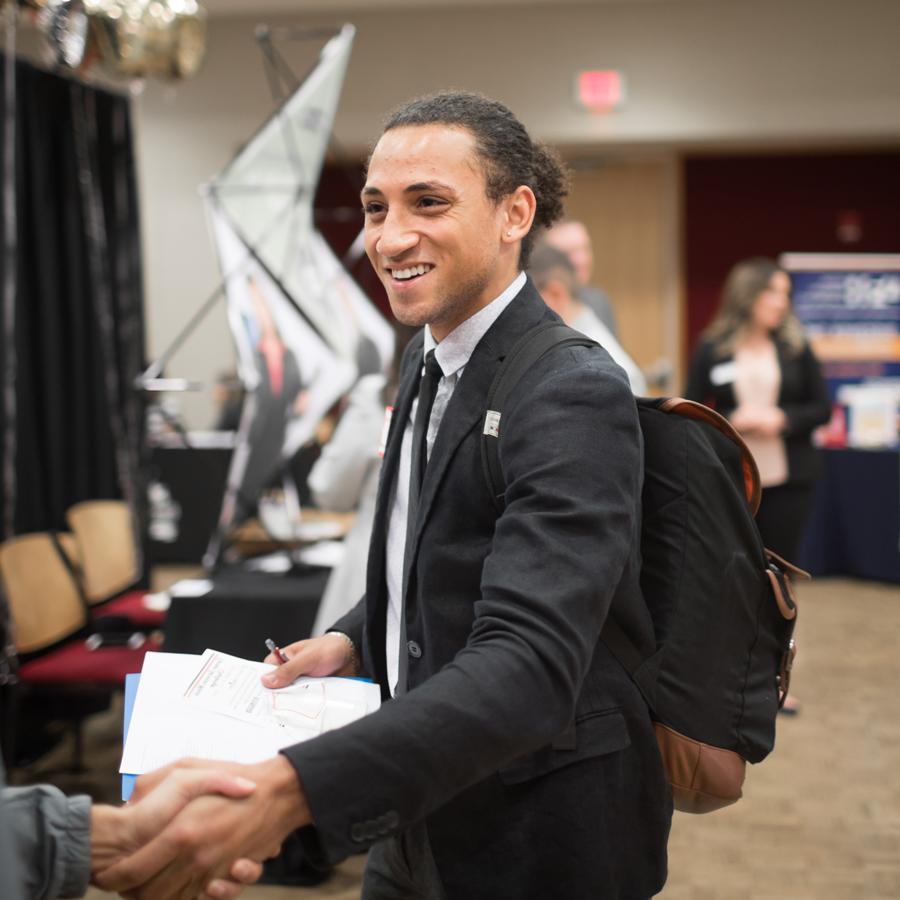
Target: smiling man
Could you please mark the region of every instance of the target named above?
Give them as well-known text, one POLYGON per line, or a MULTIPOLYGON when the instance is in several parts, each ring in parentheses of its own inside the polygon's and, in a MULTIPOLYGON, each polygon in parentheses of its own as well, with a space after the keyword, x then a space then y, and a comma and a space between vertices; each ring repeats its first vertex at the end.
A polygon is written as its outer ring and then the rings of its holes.
POLYGON ((557 162, 504 106, 475 94, 445 93, 414 101, 392 115, 372 154, 363 194, 367 250, 399 321, 423 328, 404 354, 399 392, 387 442, 363 600, 324 636, 284 647, 288 659, 265 683, 276 688, 304 675, 364 673, 379 682, 386 703, 372 716, 285 750, 276 760, 241 770, 258 788, 240 804, 216 798, 192 805, 143 857, 124 866, 106 884, 129 888, 162 869, 137 895, 156 896, 204 884, 239 854, 257 857, 294 827, 330 861, 369 850, 362 896, 368 900, 530 900, 645 900, 660 890, 665 878, 670 799, 646 706, 632 682, 598 637, 609 613, 650 655, 654 633, 639 591, 641 449, 636 409, 623 372, 600 347, 555 348, 526 373, 508 398, 500 428, 500 457, 506 489, 502 513, 496 510, 482 471, 480 448, 489 386, 502 360, 525 332, 555 319, 523 272, 536 233, 560 216, 565 180, 557 162))

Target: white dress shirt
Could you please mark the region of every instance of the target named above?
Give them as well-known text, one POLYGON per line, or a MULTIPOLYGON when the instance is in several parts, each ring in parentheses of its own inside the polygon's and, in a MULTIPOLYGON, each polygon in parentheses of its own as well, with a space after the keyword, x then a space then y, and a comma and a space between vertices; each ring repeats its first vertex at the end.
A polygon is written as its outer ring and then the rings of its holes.
MULTIPOLYGON (((429 326, 425 326, 422 365, 428 352, 433 349, 442 373, 431 412, 426 437, 426 460, 430 457, 443 415, 472 352, 493 323, 524 286, 527 277, 522 271, 499 296, 458 326, 439 343, 435 341, 429 326)), ((388 525, 386 547, 386 578, 388 597, 386 628, 386 661, 388 682, 392 696, 395 692, 398 676, 400 645, 400 618, 402 606, 402 589, 410 481, 412 433, 418 402, 415 397, 403 435, 399 465, 394 485, 388 525)))

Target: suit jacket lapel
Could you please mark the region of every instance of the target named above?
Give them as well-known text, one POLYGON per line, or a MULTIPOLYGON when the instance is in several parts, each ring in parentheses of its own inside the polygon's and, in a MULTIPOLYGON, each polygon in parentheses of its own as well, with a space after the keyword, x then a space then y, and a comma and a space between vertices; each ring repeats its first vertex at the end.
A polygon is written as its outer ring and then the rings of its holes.
POLYGON ((422 336, 416 336, 409 344, 398 394, 392 415, 381 470, 367 564, 367 623, 373 659, 379 668, 383 669, 385 642, 386 579, 385 570, 386 538, 393 496, 393 488, 397 478, 403 436, 417 388, 422 356, 422 336))
POLYGON ((475 348, 456 387, 443 417, 425 473, 419 507, 412 556, 417 552, 422 530, 445 472, 461 443, 473 428, 482 426, 486 410, 487 394, 498 367, 516 340, 546 317, 557 318, 546 306, 530 280, 494 323, 475 348))

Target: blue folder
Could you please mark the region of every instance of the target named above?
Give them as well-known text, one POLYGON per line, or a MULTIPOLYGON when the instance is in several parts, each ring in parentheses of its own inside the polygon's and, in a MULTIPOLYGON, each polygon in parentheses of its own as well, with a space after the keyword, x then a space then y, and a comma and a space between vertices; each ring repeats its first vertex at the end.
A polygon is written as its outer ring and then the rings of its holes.
MULTIPOLYGON (((124 741, 127 736, 136 695, 141 675, 139 673, 126 675, 124 694, 123 729, 123 748, 124 741)), ((126 803, 130 798, 135 786, 137 775, 133 774, 123 774, 121 780, 121 800, 126 803)))

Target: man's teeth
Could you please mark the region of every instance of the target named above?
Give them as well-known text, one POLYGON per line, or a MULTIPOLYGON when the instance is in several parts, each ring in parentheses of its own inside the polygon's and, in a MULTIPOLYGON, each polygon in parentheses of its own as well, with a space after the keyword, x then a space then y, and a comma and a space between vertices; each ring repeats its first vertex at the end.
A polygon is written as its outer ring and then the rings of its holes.
POLYGON ((418 275, 423 275, 430 271, 431 267, 421 264, 417 266, 398 270, 392 270, 392 274, 395 279, 404 280, 411 278, 418 275))

